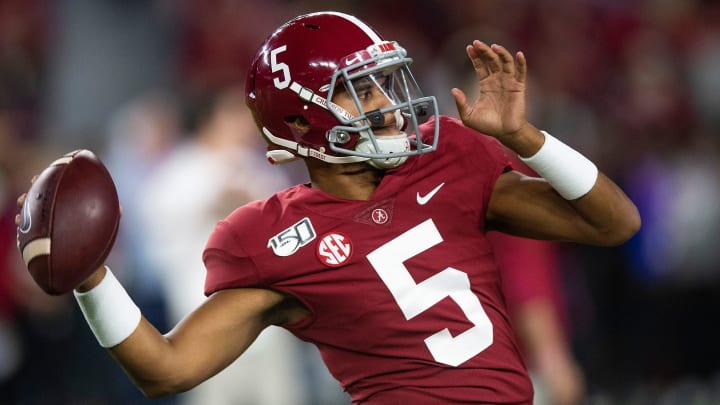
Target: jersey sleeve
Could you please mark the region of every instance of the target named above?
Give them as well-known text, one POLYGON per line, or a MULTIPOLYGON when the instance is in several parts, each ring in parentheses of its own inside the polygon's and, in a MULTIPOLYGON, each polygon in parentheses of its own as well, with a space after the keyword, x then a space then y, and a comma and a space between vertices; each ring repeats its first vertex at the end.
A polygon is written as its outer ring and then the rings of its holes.
POLYGON ((489 202, 492 191, 497 180, 502 174, 513 168, 513 166, 507 155, 507 151, 501 143, 494 138, 484 134, 476 133, 475 136, 478 141, 478 145, 473 146, 482 150, 482 158, 471 159, 471 162, 477 166, 477 170, 489 173, 489 181, 483 182, 483 196, 485 197, 484 206, 489 206, 489 202))
POLYGON ((236 223, 230 219, 235 219, 239 215, 234 215, 229 218, 218 223, 209 238, 203 253, 203 259, 206 269, 205 294, 208 296, 217 291, 222 289, 236 287, 257 287, 262 285, 262 281, 255 263, 244 247, 243 240, 236 231, 236 223))
POLYGON ((467 127, 458 119, 450 117, 440 116, 444 147, 455 148, 465 152, 453 156, 459 156, 462 161, 453 163, 469 174, 474 175, 481 180, 479 184, 483 197, 483 205, 487 208, 494 184, 501 174, 513 168, 513 165, 508 155, 508 150, 496 139, 467 127))

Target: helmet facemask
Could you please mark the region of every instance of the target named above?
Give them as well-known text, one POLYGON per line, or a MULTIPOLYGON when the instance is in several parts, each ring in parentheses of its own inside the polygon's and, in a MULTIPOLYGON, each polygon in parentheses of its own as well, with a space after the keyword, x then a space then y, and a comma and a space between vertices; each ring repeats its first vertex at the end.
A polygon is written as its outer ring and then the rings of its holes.
POLYGON ((436 149, 439 130, 439 121, 435 120, 435 130, 431 145, 423 143, 419 127, 420 123, 430 115, 439 115, 435 96, 424 97, 421 92, 409 68, 412 59, 406 57, 406 51, 395 42, 385 42, 371 46, 366 50, 354 53, 343 59, 343 66, 335 72, 328 87, 327 103, 328 109, 341 124, 328 130, 326 135, 331 151, 340 154, 368 158, 368 163, 375 167, 384 169, 397 167, 405 162, 408 156, 430 152, 436 149), (368 91, 378 92, 388 100, 382 107, 367 111, 364 109, 362 100, 368 91), (334 95, 340 91, 345 91, 353 101, 358 112, 357 116, 352 114, 331 101, 334 95), (397 134, 376 134, 374 130, 388 127, 388 118, 393 119, 397 134), (352 148, 343 147, 353 139, 357 139, 352 148))

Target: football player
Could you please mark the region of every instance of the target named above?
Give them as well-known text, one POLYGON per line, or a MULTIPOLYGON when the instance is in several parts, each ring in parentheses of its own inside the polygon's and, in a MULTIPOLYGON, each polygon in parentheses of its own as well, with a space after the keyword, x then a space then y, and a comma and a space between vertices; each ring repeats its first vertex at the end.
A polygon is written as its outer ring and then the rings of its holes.
POLYGON ((320 12, 297 17, 275 30, 262 45, 250 69, 246 84, 247 103, 268 146, 267 158, 274 163, 304 159, 311 181, 241 207, 217 223, 204 252, 207 300, 166 335, 148 323, 109 269, 103 266, 74 292, 94 334, 147 396, 154 397, 188 390, 223 369, 245 351, 265 328, 276 324, 318 347, 327 366, 355 403, 532 403, 533 391, 509 322, 486 232, 491 229, 527 237, 609 246, 623 243, 640 228, 638 210, 620 188, 577 151, 526 121, 526 56, 475 40, 465 50, 477 74, 479 97, 469 101, 462 90, 452 88, 461 120, 440 116, 435 98, 422 94, 409 68, 411 60, 399 43, 384 40, 375 30, 354 16, 333 12, 320 12), (518 154, 543 178, 529 178, 514 170, 503 152, 503 144, 518 154))

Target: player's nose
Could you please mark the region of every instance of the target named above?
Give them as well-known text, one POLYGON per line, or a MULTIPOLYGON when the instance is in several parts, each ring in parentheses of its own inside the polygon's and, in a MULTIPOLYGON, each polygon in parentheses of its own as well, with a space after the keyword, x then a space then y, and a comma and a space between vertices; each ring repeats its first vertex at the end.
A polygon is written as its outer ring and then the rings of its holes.
POLYGON ((383 113, 378 109, 366 113, 371 127, 374 129, 379 129, 388 128, 394 130, 402 130, 405 126, 406 120, 399 109, 383 113))

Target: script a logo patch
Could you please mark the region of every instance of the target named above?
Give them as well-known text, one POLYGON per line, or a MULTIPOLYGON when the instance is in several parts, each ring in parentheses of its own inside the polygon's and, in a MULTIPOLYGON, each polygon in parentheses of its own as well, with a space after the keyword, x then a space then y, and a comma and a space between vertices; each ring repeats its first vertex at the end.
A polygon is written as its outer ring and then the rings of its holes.
POLYGON ((283 257, 289 256, 295 253, 299 248, 308 244, 308 243, 316 238, 316 234, 308 217, 306 217, 290 227, 286 229, 269 239, 267 247, 271 247, 275 255, 283 257))
POLYGON ((345 263, 351 258, 353 251, 352 243, 348 236, 342 233, 336 232, 330 232, 321 237, 317 245, 317 258, 323 263, 331 267, 337 267, 345 263))

